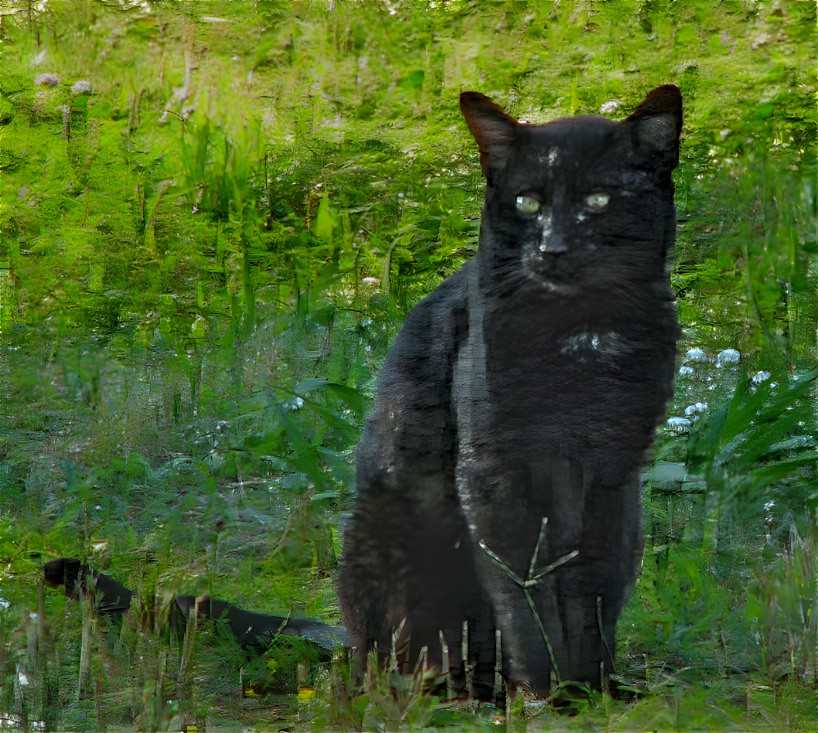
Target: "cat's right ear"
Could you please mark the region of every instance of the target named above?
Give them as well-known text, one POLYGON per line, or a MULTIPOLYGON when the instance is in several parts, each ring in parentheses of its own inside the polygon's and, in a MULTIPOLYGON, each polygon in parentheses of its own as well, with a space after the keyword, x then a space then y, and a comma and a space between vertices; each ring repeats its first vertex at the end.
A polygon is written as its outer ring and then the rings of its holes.
POLYGON ((682 100, 679 88, 673 85, 664 85, 653 90, 632 114, 619 124, 630 125, 635 132, 640 147, 650 152, 653 160, 664 160, 668 170, 672 170, 678 163, 680 137, 683 119, 682 100))
POLYGON ((480 152, 481 167, 486 178, 490 180, 490 171, 500 169, 504 166, 514 142, 514 132, 519 123, 508 115, 497 105, 484 95, 476 92, 463 92, 460 96, 460 108, 471 132, 477 142, 480 152))

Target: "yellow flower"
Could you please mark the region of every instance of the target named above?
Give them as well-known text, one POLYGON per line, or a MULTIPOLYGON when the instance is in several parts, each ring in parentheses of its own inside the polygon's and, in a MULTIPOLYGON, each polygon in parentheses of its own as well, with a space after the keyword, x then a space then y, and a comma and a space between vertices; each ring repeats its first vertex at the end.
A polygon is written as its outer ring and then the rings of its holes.
POLYGON ((299 702, 308 702, 314 698, 316 694, 315 688, 307 686, 303 686, 298 688, 297 698, 299 702))

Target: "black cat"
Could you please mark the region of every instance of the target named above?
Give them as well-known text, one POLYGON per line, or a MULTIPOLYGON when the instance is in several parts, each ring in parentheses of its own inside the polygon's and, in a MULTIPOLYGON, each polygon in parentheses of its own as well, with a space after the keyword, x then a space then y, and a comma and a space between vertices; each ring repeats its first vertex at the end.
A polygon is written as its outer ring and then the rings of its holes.
POLYGON ((676 225, 671 172, 677 163, 683 110, 678 88, 667 84, 652 91, 633 114, 619 123, 589 115, 538 125, 519 124, 485 96, 470 91, 460 95, 461 110, 478 145, 487 186, 478 254, 412 310, 380 373, 375 405, 357 452, 357 503, 345 536, 338 595, 351 643, 363 655, 374 646, 413 664, 424 646, 431 662, 444 663, 441 639, 449 646, 448 663, 455 678, 486 699, 492 696, 497 648, 506 684, 546 695, 556 680, 599 685, 613 665, 615 624, 634 578, 642 547, 638 470, 671 395, 679 325, 665 265, 676 225))

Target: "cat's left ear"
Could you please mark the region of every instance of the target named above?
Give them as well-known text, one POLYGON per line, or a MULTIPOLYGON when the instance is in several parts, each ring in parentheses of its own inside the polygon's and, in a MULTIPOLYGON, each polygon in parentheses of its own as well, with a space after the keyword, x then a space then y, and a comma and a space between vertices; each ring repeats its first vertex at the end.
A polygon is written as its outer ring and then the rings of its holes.
POLYGON ((514 132, 519 123, 508 115, 486 96, 476 92, 463 92, 460 96, 461 111, 480 150, 481 167, 486 178, 490 180, 490 171, 499 169, 504 166, 514 142, 514 132))
POLYGON ((679 143, 683 117, 681 92, 675 85, 664 85, 653 90, 630 116, 620 123, 633 126, 640 147, 648 148, 660 154, 664 161, 672 168, 678 163, 679 143))

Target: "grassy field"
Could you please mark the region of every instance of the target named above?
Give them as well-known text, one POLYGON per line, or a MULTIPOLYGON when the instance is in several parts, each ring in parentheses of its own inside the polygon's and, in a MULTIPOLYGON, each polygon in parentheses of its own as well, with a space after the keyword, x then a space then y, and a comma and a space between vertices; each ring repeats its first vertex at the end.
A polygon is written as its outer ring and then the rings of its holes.
POLYGON ((815 730, 818 725, 818 447, 815 400, 818 257, 816 234, 816 10, 813 1, 433 0, 199 1, 5 0, 0 9, 0 728, 7 730, 200 730, 351 729, 668 730, 815 730), (464 701, 447 704, 422 691, 423 680, 373 669, 363 691, 348 684, 343 660, 298 665, 309 652, 291 643, 250 659, 204 633, 194 647, 165 633, 164 623, 173 595, 209 593, 252 610, 339 622, 333 584, 341 548, 340 528, 353 500, 353 455, 380 363, 409 309, 475 252, 483 187, 477 151, 457 108, 460 91, 479 90, 531 123, 577 114, 627 115, 651 88, 676 83, 686 100, 682 158, 676 173, 679 231, 672 275, 684 331, 675 398, 644 473, 646 544, 641 575, 619 627, 618 692, 576 700, 516 700, 505 711, 464 701), (121 624, 96 619, 89 608, 43 586, 43 563, 61 555, 81 558, 138 593, 139 601, 121 624))

